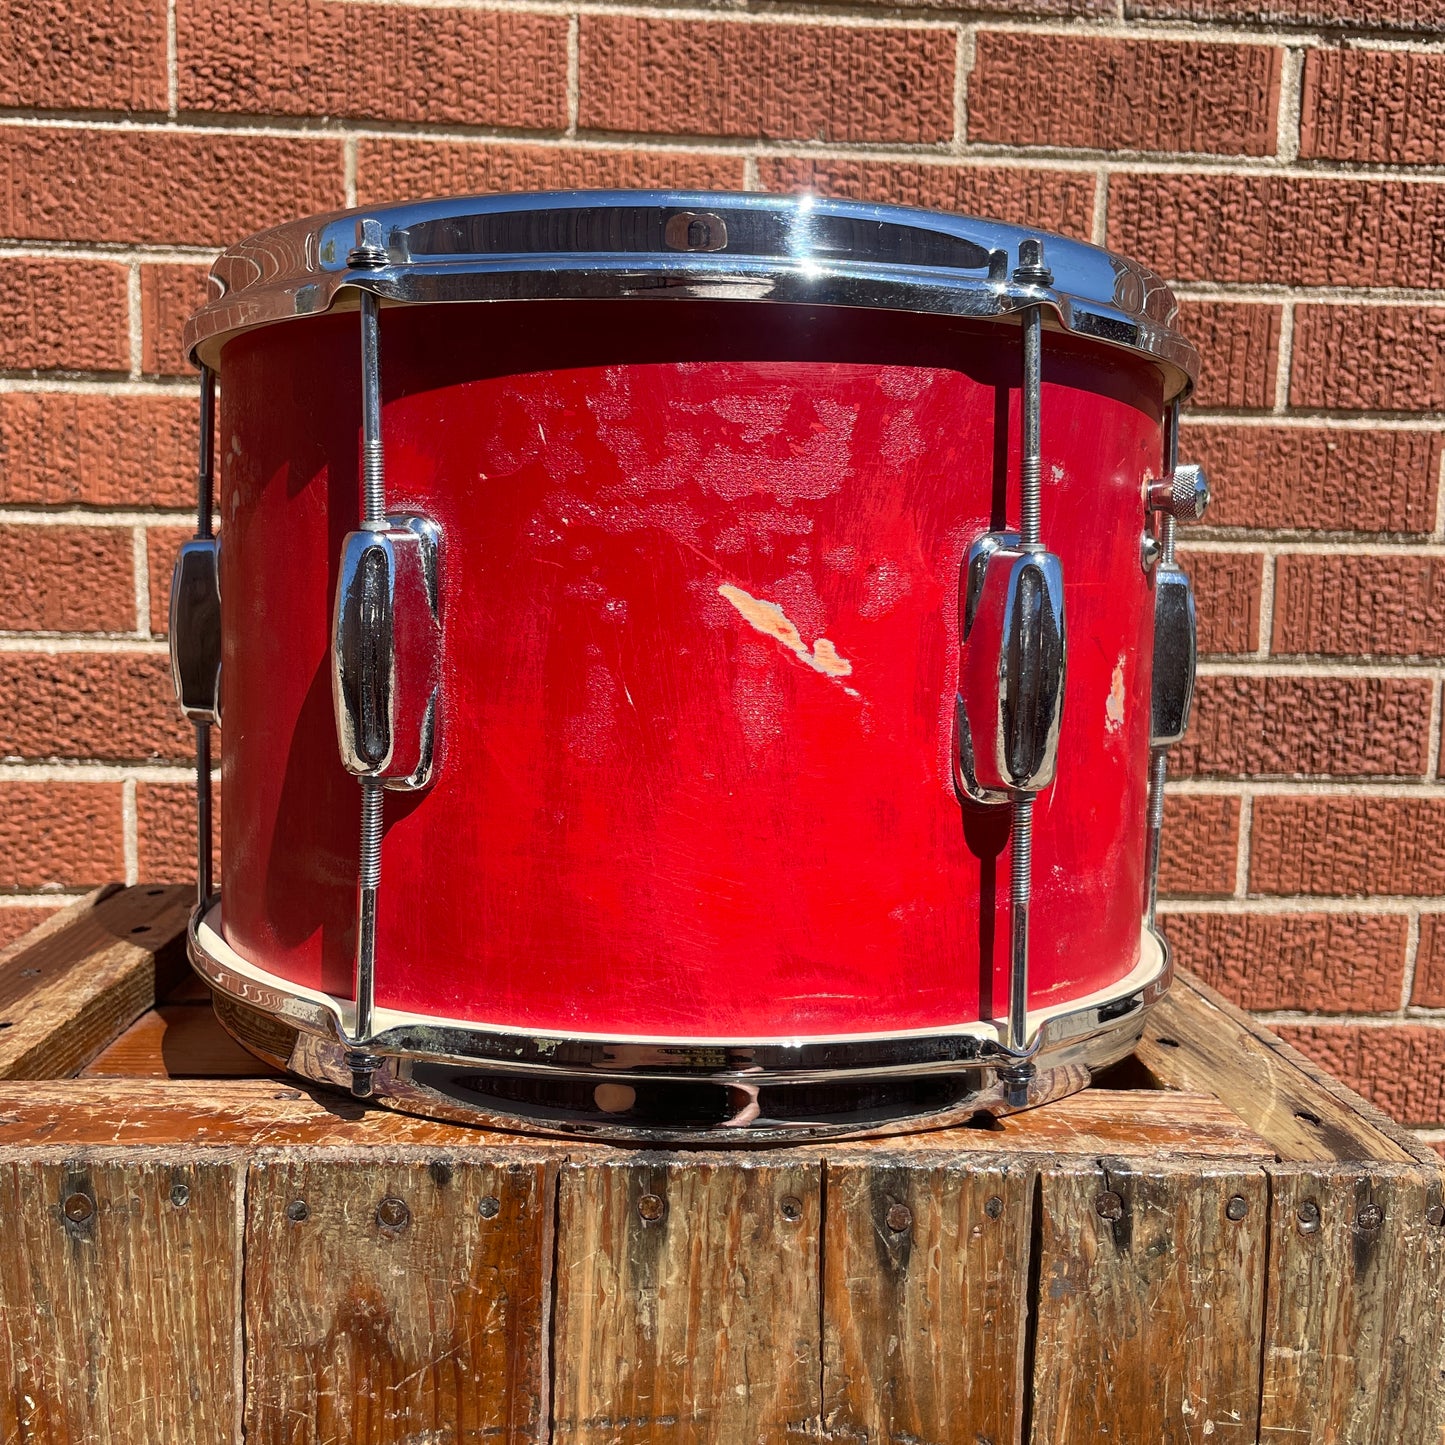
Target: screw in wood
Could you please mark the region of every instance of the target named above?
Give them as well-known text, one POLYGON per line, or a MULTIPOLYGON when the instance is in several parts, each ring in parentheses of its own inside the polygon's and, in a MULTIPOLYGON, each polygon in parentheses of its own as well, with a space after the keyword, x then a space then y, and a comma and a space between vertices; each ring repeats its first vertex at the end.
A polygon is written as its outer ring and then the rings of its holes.
POLYGON ((173 1185, 170 1192, 170 1203, 177 1208, 183 1208, 189 1203, 190 1193, 187 1185, 178 1182, 173 1185))
POLYGON ((1301 1233, 1310 1234, 1319 1230, 1321 1219, 1321 1212, 1316 1200, 1306 1200, 1297 1208, 1297 1224, 1301 1233))
POLYGON ((779 1208, 783 1218, 789 1222, 796 1222, 801 1219, 803 1211, 801 1201, 793 1196, 785 1196, 780 1202, 779 1208))
POLYGON ((897 1234, 910 1229, 912 1222, 912 1215, 910 1210, 902 1204, 894 1204, 889 1207, 886 1216, 886 1222, 889 1229, 897 1234))
POLYGON ((1248 1204, 1244 1196, 1236 1194, 1230 1198, 1226 1206, 1226 1215, 1232 1221, 1240 1221, 1246 1216, 1248 1209, 1248 1204))
POLYGON ((994 1195, 989 1197, 984 1206, 986 1215, 993 1220, 1000 1217, 1005 1206, 1000 1196, 994 1195))
POLYGON ((664 1200, 656 1194, 649 1193, 643 1195, 639 1198, 637 1206, 638 1214, 644 1222, 652 1223, 660 1221, 666 1213, 666 1205, 664 1200))
POLYGON ((403 1229, 409 1224, 411 1216, 408 1206, 400 1199, 393 1196, 389 1196, 382 1199, 377 1208, 376 1217, 378 1224, 384 1228, 395 1231, 403 1229))
POLYGON ((1427 1211, 1426 1220, 1431 1226, 1438 1227, 1445 1225, 1445 1205, 1434 1205, 1427 1211))
POLYGON ((1359 1228, 1367 1230, 1376 1230, 1382 1225, 1384 1218, 1383 1209, 1376 1203, 1367 1203, 1361 1207, 1356 1217, 1356 1223, 1359 1228))
POLYGON ((1096 1213, 1102 1218, 1111 1222, 1117 1221, 1122 1218, 1124 1211, 1123 1201, 1120 1195, 1112 1191, 1104 1191, 1097 1196, 1095 1202, 1096 1213))
POLYGON ((304 1200, 297 1199, 287 1204, 285 1212, 286 1218, 293 1223, 305 1222, 309 1217, 309 1208, 304 1200))
POLYGON ((90 1219, 94 1211, 93 1201, 84 1193, 76 1192, 66 1197, 63 1203, 63 1212, 66 1218, 72 1222, 82 1223, 90 1219))
POLYGON ((501 1209, 500 1201, 494 1196, 489 1195, 480 1200, 478 1207, 478 1211, 482 1218, 491 1219, 497 1217, 501 1209))

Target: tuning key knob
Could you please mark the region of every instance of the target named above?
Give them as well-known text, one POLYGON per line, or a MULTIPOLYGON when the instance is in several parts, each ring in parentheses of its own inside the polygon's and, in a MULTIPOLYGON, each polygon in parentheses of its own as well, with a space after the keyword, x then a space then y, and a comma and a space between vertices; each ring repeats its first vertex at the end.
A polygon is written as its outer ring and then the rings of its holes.
POLYGON ((1160 512, 1179 521, 1194 521, 1202 517, 1209 503, 1211 494, 1208 481, 1201 467, 1196 464, 1180 464, 1174 471, 1171 477, 1149 482, 1148 501, 1149 510, 1160 512))

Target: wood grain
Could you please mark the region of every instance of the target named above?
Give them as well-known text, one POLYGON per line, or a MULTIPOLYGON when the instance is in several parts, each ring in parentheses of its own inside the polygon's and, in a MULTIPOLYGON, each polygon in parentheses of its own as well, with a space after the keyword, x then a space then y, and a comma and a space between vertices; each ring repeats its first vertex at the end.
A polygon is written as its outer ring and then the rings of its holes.
POLYGON ((125 889, 82 901, 63 928, 48 920, 0 959, 0 1078, 58 1078, 76 1072, 157 1000, 158 992, 185 970, 184 933, 192 894, 184 887, 125 889))
POLYGON ((662 1159, 634 1156, 563 1167, 559 1181, 553 1440, 588 1445, 638 1445, 642 1442, 771 1442, 817 1435, 820 1410, 818 1250, 822 1218, 821 1167, 774 1155, 768 1163, 739 1154, 662 1159), (661 1218, 644 1218, 652 1200, 661 1201, 661 1218))
POLYGON ((239 1444, 241 1227, 241 1166, 234 1158, 119 1160, 54 1159, 0 1162, 0 1212, 7 1238, 0 1255, 0 1440, 49 1445, 239 1444), (89 1218, 67 1218, 64 1201, 78 1197, 90 1206, 89 1218))
POLYGON ((1260 1170, 1212 1162, 1104 1162, 1092 1167, 1070 1161, 1041 1175, 1040 1251, 1033 1381, 1032 1445, 1107 1439, 1113 1445, 1244 1445, 1255 1440, 1266 1249, 1266 1179, 1260 1170), (1242 1219, 1230 1219, 1227 1204, 1238 1196, 1245 1204, 1242 1219))
POLYGON ((250 1167, 246 1232, 245 1320, 249 1350, 246 1392, 246 1439, 254 1445, 383 1445, 546 1438, 546 1308, 552 1198, 546 1166, 520 1151, 504 1163, 436 1157, 428 1162, 310 1155, 256 1160, 250 1167), (383 1200, 400 1201, 406 1218, 389 1223, 381 1210, 383 1200))
POLYGON ((1035 1169, 1030 1163, 966 1156, 938 1166, 830 1161, 827 1166, 823 1282, 824 1352, 824 1439, 851 1442, 896 1441, 1004 1445, 1018 1440, 1025 1396, 1024 1358, 1035 1169))
POLYGON ((1135 1055, 1153 1075, 1169 1088, 1213 1094, 1267 1140, 1282 1159, 1298 1161, 1367 1160, 1409 1161, 1417 1155, 1400 1131, 1369 1105, 1326 1077, 1252 1020, 1188 976, 1176 977, 1174 985, 1149 1017, 1135 1055))
POLYGON ((81 1070, 80 1077, 181 1078, 230 1078, 285 1077, 240 1045, 223 1029, 208 999, 204 1002, 184 1003, 164 1002, 143 1014, 81 1070))
POLYGON ((1265 1445, 1438 1445, 1445 1435, 1445 1228, 1430 1221, 1429 1210, 1442 1206, 1442 1173, 1440 1169, 1373 1167, 1272 1170, 1271 1231, 1260 1434, 1265 1445))

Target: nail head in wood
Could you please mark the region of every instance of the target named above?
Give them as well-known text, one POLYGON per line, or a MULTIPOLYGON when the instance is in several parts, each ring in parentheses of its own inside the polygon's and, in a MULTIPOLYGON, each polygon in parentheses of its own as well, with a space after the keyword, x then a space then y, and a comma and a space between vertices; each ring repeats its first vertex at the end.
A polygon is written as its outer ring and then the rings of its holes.
POLYGON ((1313 1200, 1306 1200, 1297 1208, 1297 1224, 1301 1233, 1310 1234, 1318 1231, 1321 1220, 1321 1213, 1318 1203, 1313 1200))
POLYGON ((991 1219, 996 1219, 1000 1217, 1004 1208, 1002 1197, 994 1195, 989 1197, 985 1204, 985 1213, 991 1219))
POLYGON ((402 1230, 409 1224, 411 1216, 409 1208, 404 1201, 393 1196, 387 1196, 381 1200, 377 1208, 376 1216, 378 1224, 383 1228, 394 1231, 402 1230))
POLYGON ((1384 1216, 1382 1208, 1376 1203, 1368 1203, 1361 1207, 1356 1216, 1356 1225, 1362 1229, 1369 1230, 1377 1229, 1383 1224, 1384 1216))
POLYGON ((900 1233, 910 1229, 912 1222, 912 1213, 906 1206, 899 1204, 894 1204, 889 1207, 886 1216, 887 1228, 896 1233, 900 1233))
POLYGON ((1100 1217, 1111 1222, 1117 1221, 1122 1218, 1124 1211, 1123 1200, 1118 1193, 1111 1191, 1104 1191, 1097 1195, 1095 1202, 1095 1210, 1100 1217))
POLYGON ((1445 1205, 1435 1205, 1427 1211, 1427 1221, 1431 1226, 1438 1227, 1445 1225, 1445 1205))
POLYGON ((286 1217, 291 1223, 303 1223, 309 1218, 309 1208, 304 1200, 297 1199, 288 1204, 285 1211, 286 1217))
POLYGON ((666 1210, 666 1205, 664 1200, 656 1194, 649 1193, 643 1195, 639 1198, 637 1207, 638 1213, 644 1222, 651 1223, 660 1221, 664 1217, 666 1210))
POLYGON ((1232 1221, 1241 1221, 1248 1212, 1248 1201, 1241 1195, 1234 1195, 1229 1200, 1226 1207, 1226 1215, 1232 1221))
POLYGON ((496 1218, 500 1211, 500 1201, 494 1196, 485 1196, 479 1203, 478 1210, 481 1217, 488 1219, 496 1218))
POLYGON ((803 1211, 801 1201, 793 1196, 785 1196, 780 1202, 780 1211, 785 1221, 796 1222, 801 1219, 803 1211))
POLYGON ((75 1192, 66 1197, 63 1204, 63 1211, 67 1219, 75 1223, 83 1223, 90 1219, 94 1211, 94 1204, 88 1196, 79 1192, 75 1192))
POLYGON ((190 1196, 189 1187, 183 1183, 174 1183, 170 1192, 170 1203, 177 1208, 183 1208, 188 1204, 190 1196))

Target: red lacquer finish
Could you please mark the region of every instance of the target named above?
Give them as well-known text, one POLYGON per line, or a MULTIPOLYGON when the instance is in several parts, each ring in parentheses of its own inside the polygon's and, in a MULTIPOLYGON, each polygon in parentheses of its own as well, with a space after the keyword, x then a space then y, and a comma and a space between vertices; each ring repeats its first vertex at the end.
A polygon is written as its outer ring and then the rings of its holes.
MULTIPOLYGON (((444 692, 436 782, 423 794, 388 794, 378 941, 378 1005, 520 1029, 687 1038, 786 1038, 947 1027, 1001 1013, 1008 995, 1008 812, 960 804, 951 779, 962 559, 977 534, 1017 520, 1018 328, 912 315, 736 303, 619 301, 388 308, 381 325, 388 507, 428 514, 443 527, 444 692)), ((235 338, 223 352, 221 412, 224 930, 234 949, 282 979, 351 995, 360 790, 338 761, 329 685, 329 620, 341 540, 358 518, 358 320, 353 312, 272 326, 235 338)), ((1161 379, 1146 360, 1048 332, 1043 388, 1044 540, 1064 563, 1069 654, 1058 776, 1035 810, 1032 1002, 1061 1003, 1118 981, 1140 962, 1152 597, 1139 561, 1143 481, 1161 467, 1161 379)))

